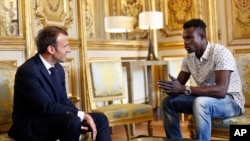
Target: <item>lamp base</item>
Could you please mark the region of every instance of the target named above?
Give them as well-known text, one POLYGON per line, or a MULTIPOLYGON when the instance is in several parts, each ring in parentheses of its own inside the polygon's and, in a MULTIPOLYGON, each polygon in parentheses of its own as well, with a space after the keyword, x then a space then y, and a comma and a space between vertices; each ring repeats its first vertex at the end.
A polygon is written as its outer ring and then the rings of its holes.
POLYGON ((158 60, 156 56, 155 55, 153 46, 151 42, 151 41, 150 39, 148 51, 148 55, 146 59, 147 60, 152 60, 150 61, 157 60, 158 60))
POLYGON ((149 61, 158 60, 158 57, 157 59, 153 51, 152 53, 149 52, 147 57, 146 60, 149 61))

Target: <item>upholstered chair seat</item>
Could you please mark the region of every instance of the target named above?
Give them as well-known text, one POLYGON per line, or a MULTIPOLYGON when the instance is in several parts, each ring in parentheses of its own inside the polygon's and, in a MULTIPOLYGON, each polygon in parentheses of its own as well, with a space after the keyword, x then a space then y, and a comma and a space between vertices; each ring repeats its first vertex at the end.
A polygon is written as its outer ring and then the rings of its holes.
POLYGON ((152 106, 143 104, 114 104, 112 105, 111 105, 100 107, 96 109, 92 110, 92 111, 96 112, 100 112, 105 114, 107 117, 110 123, 111 124, 115 124, 115 122, 121 122, 121 121, 125 122, 125 123, 129 121, 131 122, 135 122, 135 119, 140 118, 145 118, 146 115, 151 118, 152 114, 152 106))
MULTIPOLYGON (((212 129, 211 133, 213 137, 216 137, 229 139, 230 133, 229 128, 230 130, 230 125, 250 125, 250 108, 246 108, 246 109, 245 113, 239 116, 223 119, 219 119, 213 118, 212 121, 212 129)), ((195 125, 192 116, 189 116, 188 118, 189 124, 188 124, 190 131, 190 136, 191 138, 195 138, 195 125)))

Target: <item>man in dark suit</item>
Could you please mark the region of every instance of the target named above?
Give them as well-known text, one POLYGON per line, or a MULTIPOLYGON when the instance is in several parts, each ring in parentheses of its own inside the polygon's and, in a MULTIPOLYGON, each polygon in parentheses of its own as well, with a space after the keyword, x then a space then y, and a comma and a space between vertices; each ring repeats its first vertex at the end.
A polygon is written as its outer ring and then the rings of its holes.
POLYGON ((58 139, 61 141, 78 141, 82 130, 88 130, 92 132, 92 139, 98 141, 111 141, 108 121, 106 117, 99 113, 86 113, 76 108, 69 100, 66 93, 65 78, 65 73, 62 66, 58 63, 66 62, 66 54, 71 52, 68 42, 68 34, 64 29, 54 26, 49 26, 39 31, 36 40, 38 53, 19 67, 16 73, 14 89, 14 95, 13 124, 8 135, 18 141, 53 141, 58 139))

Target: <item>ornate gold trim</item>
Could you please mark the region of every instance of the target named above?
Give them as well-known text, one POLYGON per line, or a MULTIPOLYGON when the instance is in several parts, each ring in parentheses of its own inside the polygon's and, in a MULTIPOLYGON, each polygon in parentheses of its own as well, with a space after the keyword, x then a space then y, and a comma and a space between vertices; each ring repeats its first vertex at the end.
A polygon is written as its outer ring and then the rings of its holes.
POLYGON ((160 32, 166 37, 173 36, 177 36, 182 34, 182 26, 184 22, 192 18, 197 17, 200 15, 200 9, 199 11, 200 5, 200 0, 161 0, 160 3, 160 8, 161 10, 164 14, 164 25, 163 29, 160 29, 160 32))
POLYGON ((203 7, 200 8, 205 9, 206 12, 210 14, 206 14, 206 16, 204 20, 206 20, 207 27, 206 31, 207 29, 207 35, 208 39, 212 42, 218 42, 219 34, 218 28, 217 25, 217 17, 216 13, 217 15, 216 1, 204 1, 203 7))
POLYGON ((159 43, 158 45, 159 51, 162 50, 174 49, 178 49, 183 48, 184 50, 184 44, 182 40, 181 42, 179 41, 177 42, 168 42, 164 43, 166 42, 162 43, 159 43))
POLYGON ((17 66, 17 60, 1 60, 0 63, 10 64, 13 65, 17 66))
MULTIPOLYGON (((149 9, 149 1, 147 0, 109 0, 108 11, 109 15, 104 15, 107 16, 130 16, 135 17, 134 28, 134 30, 133 31, 128 33, 128 38, 132 40, 143 39, 147 39, 148 34, 147 31, 139 29, 138 25, 139 21, 138 22, 139 17, 139 13, 140 13, 144 11, 148 11, 149 9)), ((122 33, 106 33, 109 39, 118 39, 122 37, 122 33)))
POLYGON ((25 50, 26 45, 25 36, 26 36, 24 30, 25 32, 25 24, 23 19, 26 19, 24 18, 25 12, 25 6, 27 10, 31 8, 27 8, 25 4, 23 3, 28 3, 27 0, 18 0, 17 7, 18 11, 17 17, 18 15, 18 28, 19 32, 18 36, 0 36, 0 50, 25 50))
POLYGON ((80 91, 81 107, 83 111, 89 112, 89 103, 87 97, 88 88, 87 87, 86 71, 85 66, 86 62, 87 50, 87 45, 85 25, 85 1, 83 0, 77 0, 76 2, 78 14, 78 23, 79 39, 80 43, 79 48, 79 57, 82 59, 79 59, 79 64, 80 70, 79 68, 80 76, 80 91))
POLYGON ((75 67, 75 65, 74 58, 67 58, 66 61, 67 62, 61 63, 64 69, 65 73, 66 89, 68 94, 71 94, 68 96, 77 96, 76 89, 76 81, 75 77, 76 79, 75 70, 76 72, 75 67))
POLYGON ((49 0, 36 0, 35 9, 35 15, 38 20, 39 20, 38 25, 42 24, 43 26, 52 25, 58 25, 64 28, 64 29, 68 29, 71 24, 72 24, 73 20, 73 13, 72 4, 72 0, 60 0, 54 1, 55 3, 49 0))
POLYGON ((7 0, 4 0, 0 1, 0 36, 14 37, 19 36, 19 16, 18 5, 18 1, 16 0, 11 0, 13 1, 7 0))
POLYGON ((124 40, 88 40, 87 42, 88 46, 88 50, 147 50, 148 48, 148 42, 146 41, 140 41, 124 40))
POLYGON ((233 54, 236 58, 237 57, 241 54, 250 53, 250 48, 241 48, 239 49, 235 49, 233 50, 233 54))
MULTIPOLYGON (((86 62, 86 72, 88 88, 89 95, 89 100, 91 105, 91 109, 93 110, 97 108, 96 105, 97 102, 112 101, 116 100, 120 100, 124 102, 125 98, 125 89, 123 81, 123 77, 121 73, 122 71, 122 67, 121 58, 103 57, 91 57, 93 58, 88 58, 88 60, 86 62), (117 67, 115 71, 117 71, 116 74, 117 76, 115 77, 119 78, 118 82, 117 82, 119 85, 119 92, 122 92, 115 95, 111 92, 112 95, 109 95, 108 97, 109 92, 104 96, 99 96, 101 95, 96 96, 96 91, 97 93, 94 83, 95 81, 99 82, 97 80, 93 80, 95 79, 93 72, 94 71, 96 71, 92 69, 94 63, 95 64, 97 65, 93 68, 97 68, 96 67, 100 69, 100 68, 104 69, 107 67, 117 67), (107 65, 108 64, 110 65, 107 65)), ((105 81, 105 80, 97 78, 98 80, 102 80, 105 81)), ((97 73, 99 73, 98 70, 97 73)), ((111 87, 113 84, 112 82, 112 84, 111 87)), ((109 85, 108 83, 107 85, 109 85)))
POLYGON ((249 2, 242 1, 236 0, 225 0, 226 7, 227 27, 227 43, 230 45, 246 45, 250 43, 250 29, 249 31, 250 25, 249 14, 250 10, 249 9, 245 9, 244 7, 248 7, 250 6, 249 2), (241 3, 238 5, 237 9, 236 7, 237 3, 241 3), (242 5, 242 7, 240 6, 239 5, 242 5))

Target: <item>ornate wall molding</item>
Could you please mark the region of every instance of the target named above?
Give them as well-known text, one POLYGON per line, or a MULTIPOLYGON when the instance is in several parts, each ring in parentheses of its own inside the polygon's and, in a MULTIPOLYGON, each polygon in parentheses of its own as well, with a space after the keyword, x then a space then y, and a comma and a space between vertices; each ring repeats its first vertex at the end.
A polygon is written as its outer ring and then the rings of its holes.
POLYGON ((228 44, 231 45, 240 45, 240 44, 244 45, 248 45, 250 42, 250 13, 250 1, 232 0, 227 0, 226 2, 227 26, 227 30, 228 44))
POLYGON ((48 26, 49 25, 58 25, 64 28, 64 29, 68 29, 72 23, 73 21, 72 1, 73 0, 36 0, 35 7, 35 17, 39 20, 38 25, 48 26))
POLYGON ((147 50, 148 46, 148 42, 146 41, 141 41, 125 40, 90 40, 88 41, 87 42, 88 50, 147 50))
POLYGON ((199 1, 200 0, 161 0, 160 2, 161 10, 164 14, 164 28, 162 29, 160 29, 160 31, 165 37, 174 36, 178 36, 182 34, 182 25, 188 20, 195 17, 198 17, 199 13, 199 10, 196 10, 200 8, 199 1))
POLYGON ((0 2, 0 36, 19 36, 19 31, 18 12, 18 4, 17 0, 11 0, 13 1, 7 0, 3 0, 1 1, 0 2))

